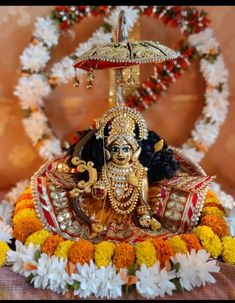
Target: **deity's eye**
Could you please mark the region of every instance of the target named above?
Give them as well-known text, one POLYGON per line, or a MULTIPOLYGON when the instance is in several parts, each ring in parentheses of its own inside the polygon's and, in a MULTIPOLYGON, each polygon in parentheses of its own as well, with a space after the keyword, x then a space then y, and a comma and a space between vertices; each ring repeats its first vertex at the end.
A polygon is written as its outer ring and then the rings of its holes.
POLYGON ((128 146, 124 146, 122 149, 123 152, 128 153, 130 151, 130 147, 128 146))
POLYGON ((118 146, 112 146, 110 150, 110 151, 114 153, 118 152, 118 148, 119 150, 118 146))

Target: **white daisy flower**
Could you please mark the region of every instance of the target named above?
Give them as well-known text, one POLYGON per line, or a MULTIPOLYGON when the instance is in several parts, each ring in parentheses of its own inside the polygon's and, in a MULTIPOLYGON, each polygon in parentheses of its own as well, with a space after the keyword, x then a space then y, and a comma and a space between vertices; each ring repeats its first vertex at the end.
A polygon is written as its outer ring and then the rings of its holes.
POLYGON ((32 102, 32 105, 39 103, 38 105, 41 105, 41 100, 42 102, 41 98, 48 95, 51 91, 51 89, 44 75, 34 74, 33 75, 26 77, 21 77, 15 89, 14 94, 14 95, 18 96, 22 101, 28 102, 32 102))
POLYGON ((43 134, 47 133, 48 131, 47 119, 45 115, 44 115, 40 112, 33 112, 28 118, 24 119, 23 120, 23 124, 25 128, 26 132, 31 139, 34 145, 35 144, 39 141, 38 140, 42 138, 43 134))
POLYGON ((70 275, 66 272, 66 268, 67 260, 63 260, 63 258, 59 258, 55 256, 53 256, 51 257, 52 261, 49 270, 49 286, 48 288, 55 292, 59 293, 63 293, 63 294, 68 290, 67 285, 72 280, 70 275))
POLYGON ((140 270, 136 271, 136 276, 138 279, 136 286, 137 291, 144 297, 148 299, 152 299, 158 296, 164 296, 166 292, 167 294, 172 295, 174 290, 176 289, 175 286, 170 280, 176 277, 175 271, 167 272, 165 268, 161 270, 160 269, 160 264, 158 260, 154 265, 148 268, 147 268, 146 264, 142 264, 140 268, 140 270))
POLYGON ((204 286, 208 283, 214 283, 216 282, 215 278, 211 275, 211 272, 219 272, 220 268, 217 264, 217 260, 210 260, 210 253, 207 252, 203 249, 198 250, 197 253, 194 249, 189 253, 187 253, 188 259, 191 266, 194 270, 194 277, 192 281, 191 282, 193 286, 193 287, 197 287, 204 286))
POLYGON ((36 267, 37 266, 37 262, 35 260, 35 253, 38 249, 38 245, 36 248, 33 244, 34 243, 29 243, 28 247, 24 246, 20 241, 16 240, 15 245, 16 247, 15 251, 11 250, 10 249, 7 253, 7 263, 8 265, 12 265, 12 270, 17 273, 26 277, 30 276, 31 271, 26 270, 24 267, 25 263, 29 263, 35 266, 36 267))
POLYGON ((11 222, 11 218, 13 210, 13 209, 12 205, 7 201, 3 200, 0 203, 0 221, 2 220, 7 224, 9 224, 11 222))
POLYGON ((38 72, 46 67, 46 65, 50 57, 48 49, 41 43, 35 45, 30 43, 29 47, 26 48, 23 53, 20 57, 20 59, 23 69, 28 70, 32 72, 38 72))
POLYGON ((34 34, 35 37, 40 39, 49 47, 51 47, 58 44, 59 34, 59 29, 58 27, 53 20, 49 17, 37 17, 35 25, 34 34))
POLYGON ((11 243, 11 239, 13 238, 12 231, 12 227, 4 222, 2 221, 0 221, 0 241, 5 241, 3 242, 11 243))
POLYGON ((55 156, 60 155, 62 152, 59 139, 53 138, 49 140, 43 140, 42 146, 41 147, 39 151, 39 155, 43 158, 48 160, 52 159, 55 156))
POLYGON ((196 47, 197 51, 202 55, 204 54, 208 54, 211 49, 217 49, 219 48, 219 44, 217 40, 216 40, 214 36, 213 31, 211 28, 206 28, 206 29, 202 31, 199 33, 193 34, 188 36, 188 39, 189 43, 196 47))
POLYGON ((221 123, 225 120, 227 113, 228 109, 227 108, 227 102, 226 97, 223 96, 227 93, 223 91, 221 92, 220 92, 216 89, 206 90, 206 96, 207 104, 203 109, 203 113, 205 117, 209 117, 213 119, 213 121, 215 121, 221 123))
POLYGON ((74 60, 68 57, 64 57, 61 62, 54 64, 54 65, 51 70, 51 76, 58 78, 58 84, 65 83, 66 83, 71 80, 74 76, 75 74, 73 66, 74 60))
POLYGON ((193 289, 193 285, 192 285, 195 274, 194 272, 194 268, 192 267, 190 262, 189 259, 186 254, 177 253, 174 257, 171 257, 171 259, 174 264, 178 263, 180 264, 179 271, 176 273, 180 283, 181 287, 186 290, 189 291, 193 289))
POLYGON ((222 190, 220 185, 218 183, 214 182, 211 185, 211 189, 217 194, 219 199, 221 203, 225 208, 225 209, 229 211, 235 207, 235 202, 234 198, 230 195, 226 193, 222 190))
POLYGON ((31 281, 31 283, 33 283, 35 288, 41 288, 46 289, 49 285, 50 268, 52 263, 53 258, 50 257, 46 254, 44 253, 43 252, 38 260, 37 268, 31 281))
POLYGON ((119 274, 116 273, 116 267, 110 264, 106 267, 102 266, 101 267, 96 273, 96 276, 99 280, 100 281, 96 295, 97 297, 101 297, 102 298, 107 297, 108 299, 113 298, 121 297, 122 295, 122 286, 126 283, 121 278, 119 274))
POLYGON ((222 55, 219 55, 214 63, 210 64, 207 60, 203 59, 200 62, 200 69, 206 80, 212 85, 216 86, 220 84, 228 81, 228 71, 225 67, 224 61, 222 55))
POLYGON ((26 179, 27 180, 24 180, 17 182, 15 186, 5 195, 5 199, 12 205, 15 205, 16 202, 19 197, 25 189, 30 183, 30 181, 26 179))
POLYGON ((89 40, 92 45, 97 44, 101 44, 107 42, 111 42, 112 37, 112 33, 108 33, 104 32, 104 29, 102 28, 100 29, 95 31, 95 32, 89 40))
MULTIPOLYGON (((71 275, 72 280, 79 282, 80 285, 78 289, 74 290, 74 295, 78 295, 82 298, 86 298, 93 294, 96 296, 97 294, 98 287, 100 283, 100 281, 96 274, 97 274, 97 268, 93 261, 94 260, 91 260, 89 266, 86 262, 83 266, 79 263, 77 263, 76 268, 77 271, 71 275)), ((68 283, 73 285, 73 282, 68 283)))

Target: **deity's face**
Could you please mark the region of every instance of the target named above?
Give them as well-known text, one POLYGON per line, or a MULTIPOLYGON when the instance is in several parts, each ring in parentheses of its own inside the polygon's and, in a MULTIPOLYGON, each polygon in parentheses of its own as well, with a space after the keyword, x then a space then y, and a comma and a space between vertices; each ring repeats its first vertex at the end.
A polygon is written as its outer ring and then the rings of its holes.
POLYGON ((110 146, 109 148, 110 156, 111 161, 118 165, 124 165, 128 164, 131 160, 133 155, 133 150, 130 144, 125 140, 120 140, 116 139, 118 140, 113 141, 110 146))

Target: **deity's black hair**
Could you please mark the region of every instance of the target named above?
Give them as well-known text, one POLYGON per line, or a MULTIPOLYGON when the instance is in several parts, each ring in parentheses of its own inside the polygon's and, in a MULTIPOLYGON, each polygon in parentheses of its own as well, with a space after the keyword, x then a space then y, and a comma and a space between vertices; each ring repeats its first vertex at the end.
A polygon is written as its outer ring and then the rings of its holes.
MULTIPOLYGON (((149 131, 147 140, 136 140, 142 149, 139 157, 139 161, 143 166, 148 167, 148 179, 150 184, 156 181, 159 181, 165 178, 169 179, 173 177, 174 173, 180 168, 179 162, 174 157, 172 149, 170 149, 165 141, 163 147, 160 151, 154 153, 154 147, 155 143, 162 139, 153 131, 149 131)), ((94 134, 89 141, 84 146, 81 154, 81 158, 85 161, 92 161, 94 164, 94 166, 99 172, 104 164, 103 139, 96 139, 94 134)), ((67 152, 69 157, 67 162, 69 166, 73 167, 71 160, 76 143, 71 145, 67 152)), ((85 136, 90 130, 83 131, 78 131, 78 135, 79 139, 85 136)), ((108 126, 104 133, 107 135, 108 133, 108 126)), ((136 127, 135 131, 138 133, 138 129, 136 127)))

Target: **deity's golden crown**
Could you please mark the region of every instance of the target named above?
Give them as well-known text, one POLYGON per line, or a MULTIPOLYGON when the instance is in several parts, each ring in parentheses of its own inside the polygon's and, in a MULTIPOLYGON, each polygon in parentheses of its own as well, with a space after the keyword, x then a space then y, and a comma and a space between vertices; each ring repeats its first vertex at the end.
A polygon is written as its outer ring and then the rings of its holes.
POLYGON ((98 130, 96 134, 97 139, 101 138, 104 139, 105 137, 104 133, 106 125, 111 124, 110 130, 106 139, 106 144, 108 145, 115 140, 121 138, 125 138, 128 142, 132 141, 136 141, 135 127, 137 123, 139 130, 139 140, 147 139, 148 133, 148 128, 146 123, 144 119, 140 113, 134 109, 126 106, 117 106, 112 108, 107 112, 106 112, 102 118, 98 120, 96 125, 98 130))

